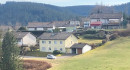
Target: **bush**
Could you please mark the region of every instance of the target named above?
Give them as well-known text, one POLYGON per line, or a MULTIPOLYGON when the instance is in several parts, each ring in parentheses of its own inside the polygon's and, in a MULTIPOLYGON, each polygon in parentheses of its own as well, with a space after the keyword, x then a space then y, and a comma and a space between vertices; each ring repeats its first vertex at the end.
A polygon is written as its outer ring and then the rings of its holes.
POLYGON ((104 36, 100 35, 100 33, 96 34, 87 34, 83 36, 84 38, 89 39, 105 39, 105 34, 104 36))
POLYGON ((117 39, 119 37, 118 33, 115 33, 111 35, 109 39, 112 41, 113 40, 117 39))
POLYGON ((129 36, 130 36, 130 29, 128 29, 124 31, 119 31, 118 33, 119 35, 124 37, 129 36))
POLYGON ((96 30, 88 30, 87 29, 86 34, 95 34, 99 32, 96 30))
POLYGON ((104 44, 108 41, 105 39, 103 41, 102 39, 102 44, 104 44))
POLYGON ((53 53, 54 55, 61 54, 61 51, 57 50, 54 50, 53 53))

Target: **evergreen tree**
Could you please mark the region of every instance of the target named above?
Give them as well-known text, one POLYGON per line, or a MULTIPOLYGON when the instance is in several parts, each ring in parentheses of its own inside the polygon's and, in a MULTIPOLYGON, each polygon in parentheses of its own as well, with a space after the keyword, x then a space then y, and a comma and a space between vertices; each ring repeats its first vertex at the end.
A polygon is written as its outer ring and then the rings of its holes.
POLYGON ((2 43, 2 51, 1 66, 1 70, 24 70, 22 68, 22 64, 20 59, 19 56, 19 48, 17 47, 17 43, 15 42, 17 42, 14 35, 12 34, 14 33, 8 32, 5 34, 5 36, 2 43))

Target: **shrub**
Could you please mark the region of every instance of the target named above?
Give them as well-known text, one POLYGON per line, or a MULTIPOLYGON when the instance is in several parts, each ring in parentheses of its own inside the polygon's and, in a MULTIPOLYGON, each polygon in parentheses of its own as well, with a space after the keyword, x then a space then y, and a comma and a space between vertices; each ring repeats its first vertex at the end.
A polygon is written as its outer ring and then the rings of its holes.
POLYGON ((118 33, 115 33, 111 35, 109 39, 112 41, 113 40, 117 39, 119 37, 118 33))
POLYGON ((127 37, 125 36, 130 36, 130 29, 128 29, 124 31, 120 31, 118 32, 120 36, 127 37))
POLYGON ((102 44, 104 44, 108 41, 105 39, 103 41, 102 39, 102 44))
POLYGON ((55 50, 54 49, 53 54, 58 55, 56 54, 61 54, 61 51, 57 50, 55 50))
POLYGON ((88 30, 87 29, 86 34, 95 34, 99 31, 95 30, 88 30))

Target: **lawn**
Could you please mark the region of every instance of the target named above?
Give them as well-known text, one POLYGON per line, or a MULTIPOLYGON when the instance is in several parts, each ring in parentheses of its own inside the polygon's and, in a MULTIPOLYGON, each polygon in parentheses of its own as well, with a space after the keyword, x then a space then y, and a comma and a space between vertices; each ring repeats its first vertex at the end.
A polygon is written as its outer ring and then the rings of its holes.
POLYGON ((127 38, 120 38, 116 40, 107 42, 106 44, 98 48, 88 52, 84 54, 80 55, 70 58, 66 59, 61 59, 47 61, 53 64, 55 64, 54 67, 53 67, 50 69, 48 70, 129 70, 130 68, 130 37, 125 37, 127 38))
POLYGON ((79 43, 84 43, 93 44, 97 44, 102 43, 102 40, 100 39, 85 39, 80 36, 78 40, 79 43))

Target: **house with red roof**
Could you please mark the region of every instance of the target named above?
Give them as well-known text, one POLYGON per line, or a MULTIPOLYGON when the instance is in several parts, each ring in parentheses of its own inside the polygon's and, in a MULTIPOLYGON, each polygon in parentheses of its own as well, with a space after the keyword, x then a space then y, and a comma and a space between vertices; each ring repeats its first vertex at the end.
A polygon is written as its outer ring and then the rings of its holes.
POLYGON ((120 13, 101 13, 97 14, 93 14, 89 16, 90 20, 90 24, 91 28, 97 28, 100 29, 98 28, 109 29, 116 29, 120 28, 120 25, 123 20, 123 15, 120 13))

